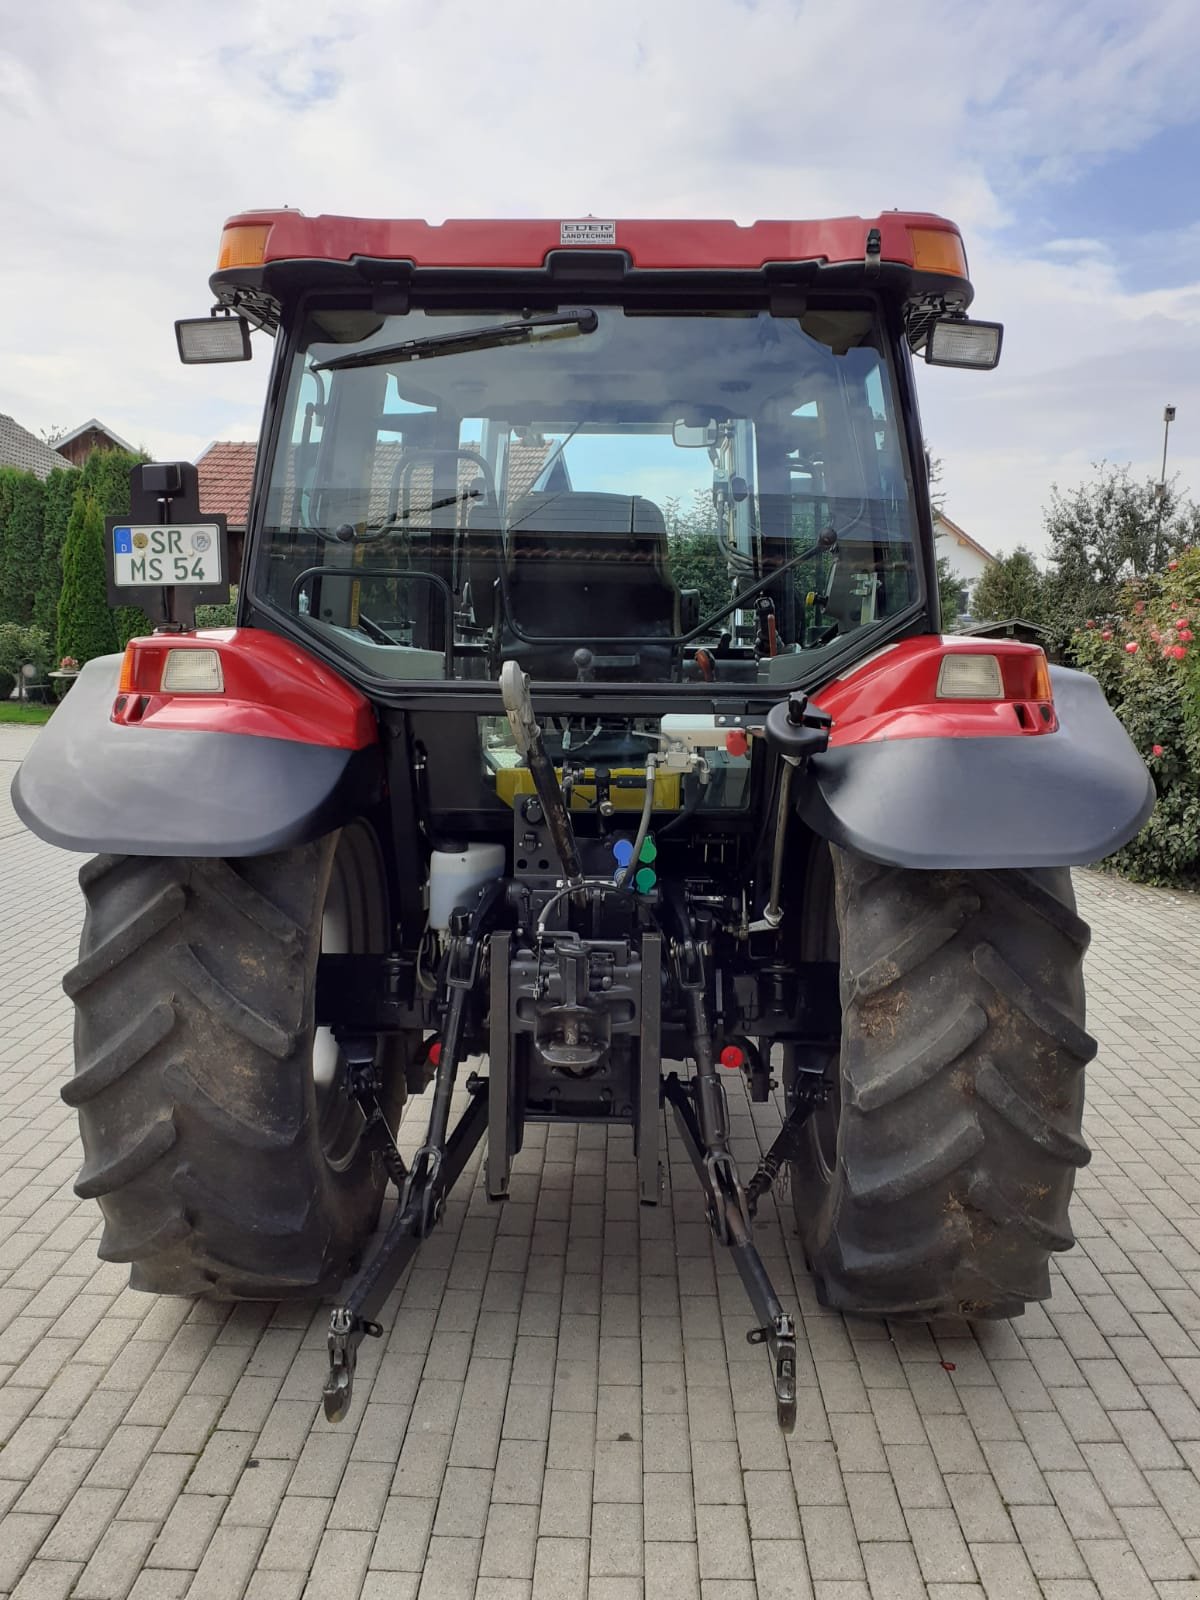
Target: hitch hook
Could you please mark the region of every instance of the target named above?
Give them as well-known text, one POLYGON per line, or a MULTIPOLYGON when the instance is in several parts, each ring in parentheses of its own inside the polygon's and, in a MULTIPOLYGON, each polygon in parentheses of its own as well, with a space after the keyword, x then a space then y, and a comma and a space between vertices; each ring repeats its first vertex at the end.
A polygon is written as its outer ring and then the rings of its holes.
POLYGON ((332 1422, 340 1422, 348 1412, 352 1399, 358 1341, 352 1337, 356 1334, 380 1338, 384 1330, 378 1322, 358 1317, 348 1307, 335 1308, 331 1316, 327 1340, 330 1368, 325 1381, 322 1394, 325 1417, 332 1422))
POLYGON ((797 1410, 796 1379, 797 1346, 794 1321, 790 1315, 781 1311, 772 1324, 752 1329, 747 1334, 747 1342, 753 1345, 766 1343, 771 1366, 777 1404, 777 1420, 782 1431, 789 1433, 794 1432, 797 1410))

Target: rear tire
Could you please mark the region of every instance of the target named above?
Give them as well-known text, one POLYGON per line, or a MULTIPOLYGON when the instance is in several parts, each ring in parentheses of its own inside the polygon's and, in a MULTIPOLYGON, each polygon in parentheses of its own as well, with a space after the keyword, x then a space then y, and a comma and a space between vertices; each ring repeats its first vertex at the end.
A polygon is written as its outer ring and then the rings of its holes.
MULTIPOLYGON (((821 846, 810 881, 807 959, 841 959, 842 1046, 829 1101, 808 1123, 806 1158, 792 1169, 796 1218, 822 1303, 845 1311, 892 1316, 1011 1316, 1050 1294, 1049 1256, 1074 1244, 1068 1213, 1075 1173, 1091 1156, 1081 1136, 1085 1066, 1097 1048, 1085 1029, 1081 964, 1091 934, 1075 911, 1069 870, 920 872, 880 866, 850 851, 821 846)), ((785 1083, 794 1094, 798 1061, 785 1058, 785 1083)))
MULTIPOLYGON (((363 1143, 363 1118, 345 1085, 344 1063, 331 1037, 321 1042, 314 1027, 315 976, 324 923, 337 923, 329 948, 350 953, 385 950, 389 934, 380 847, 364 822, 279 854, 236 860, 101 856, 79 872, 87 904, 79 961, 63 981, 76 1006, 76 1070, 62 1097, 78 1111, 85 1158, 75 1193, 98 1201, 104 1216, 100 1258, 130 1263, 132 1287, 163 1293, 261 1299, 313 1295, 333 1289, 352 1270, 378 1215, 385 1181, 381 1159, 363 1143)), ((378 1043, 387 1109, 393 1128, 400 1119, 410 1038, 391 1036, 378 1043)))

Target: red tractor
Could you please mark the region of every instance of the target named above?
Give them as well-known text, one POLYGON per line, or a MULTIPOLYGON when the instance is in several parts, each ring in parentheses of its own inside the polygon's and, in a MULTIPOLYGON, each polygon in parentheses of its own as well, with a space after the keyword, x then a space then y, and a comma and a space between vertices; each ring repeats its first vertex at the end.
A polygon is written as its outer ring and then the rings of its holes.
POLYGON ((785 1428, 795 1419, 795 1328, 754 1244, 755 1206, 786 1166, 805 1254, 824 1303, 861 1314, 1007 1316, 1049 1293, 1049 1253, 1068 1248, 1087 1060, 1081 965, 1089 932, 1074 910, 1069 867, 1101 858, 1134 835, 1152 807, 1148 774, 1090 677, 1052 666, 1032 644, 941 634, 930 499, 911 362, 993 368, 1002 329, 966 317, 972 293, 958 229, 929 214, 790 223, 369 221, 271 210, 233 218, 222 236, 212 316, 177 325, 184 360, 244 359, 257 329, 275 345, 234 629, 195 631, 194 602, 228 592, 223 528, 202 515, 186 463, 136 469, 131 516, 108 525, 110 596, 151 610, 155 633, 87 666, 15 780, 18 811, 43 839, 97 856, 80 873, 87 906, 80 958, 64 982, 77 1007, 76 1071, 63 1096, 78 1109, 85 1157, 76 1190, 103 1208, 102 1257, 129 1263, 136 1288, 248 1299, 332 1293, 326 1412, 345 1414, 358 1346, 481 1139, 489 1196, 502 1202, 527 1124, 581 1120, 630 1128, 643 1204, 658 1202, 663 1107, 690 1150, 714 1234, 741 1271, 785 1428), (731 1151, 725 1082, 742 1074, 751 1100, 768 1099, 777 1072, 786 1098, 780 1135, 754 1172, 731 1151), (394 1138, 401 1115, 426 1119, 417 1154, 405 1162, 394 1138), (372 1243, 389 1181, 399 1196, 386 1230, 372 1243))

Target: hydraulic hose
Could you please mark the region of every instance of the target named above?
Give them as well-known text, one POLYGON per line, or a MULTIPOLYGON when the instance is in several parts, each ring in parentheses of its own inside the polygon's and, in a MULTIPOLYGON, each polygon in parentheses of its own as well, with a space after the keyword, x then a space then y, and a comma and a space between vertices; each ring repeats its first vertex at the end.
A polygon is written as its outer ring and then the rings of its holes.
POLYGON ((645 770, 645 797, 637 833, 630 858, 617 881, 619 887, 625 887, 632 876, 636 873, 638 861, 649 830, 654 799, 656 770, 660 757, 654 752, 647 754, 645 770))

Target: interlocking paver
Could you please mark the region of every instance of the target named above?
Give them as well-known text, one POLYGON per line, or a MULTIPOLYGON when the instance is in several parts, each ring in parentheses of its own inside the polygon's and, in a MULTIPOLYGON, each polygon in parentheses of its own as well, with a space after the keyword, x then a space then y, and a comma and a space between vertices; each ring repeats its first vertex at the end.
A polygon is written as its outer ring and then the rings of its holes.
MULTIPOLYGON (((70 1067, 71 1011, 59 987, 81 920, 74 859, 42 847, 11 817, 6 785, 30 733, 0 729, 0 881, 17 892, 0 909, 0 1105, 5 1113, 0 1160, 0 1595, 19 1600, 305 1600, 452 1600, 460 1594, 486 1600, 896 1600, 1175 1599, 1200 1569, 1200 1122, 1199 901, 1080 873, 1076 893, 1095 930, 1089 962, 1090 1022, 1102 1049, 1090 1071, 1087 1128, 1095 1159, 1080 1175, 1073 1216, 1080 1247, 1052 1263, 1053 1299, 1012 1324, 882 1325, 821 1310, 796 1252, 788 1201, 763 1207, 758 1235, 782 1288, 802 1307, 797 1430, 788 1442, 777 1433, 762 1356, 743 1345, 748 1316, 735 1273, 709 1240, 688 1166, 670 1134, 664 1206, 639 1214, 629 1138, 594 1127, 530 1129, 505 1207, 483 1200, 477 1161, 385 1315, 388 1342, 363 1347, 357 1403, 345 1425, 326 1424, 317 1399, 324 1359, 322 1308, 198 1305, 130 1293, 122 1267, 95 1260, 99 1215, 70 1192, 79 1160, 74 1117, 57 1096, 70 1067)), ((774 1134, 779 1106, 751 1106, 730 1093, 735 1149, 748 1158, 774 1134)))

